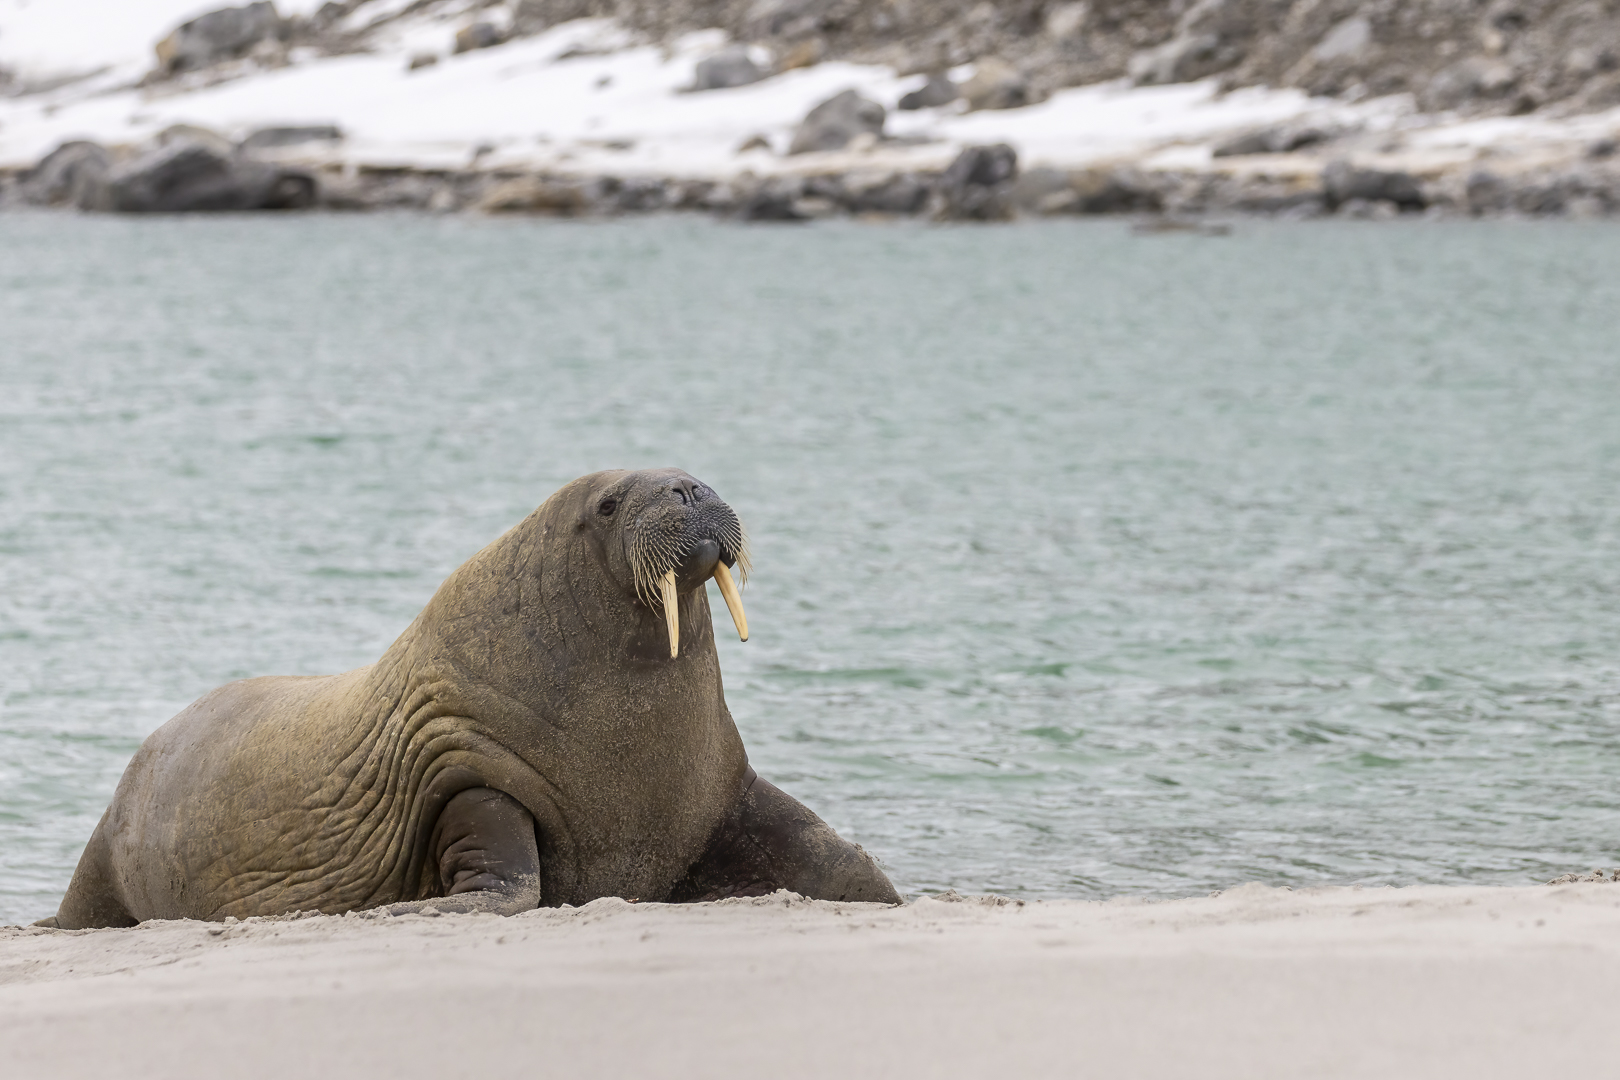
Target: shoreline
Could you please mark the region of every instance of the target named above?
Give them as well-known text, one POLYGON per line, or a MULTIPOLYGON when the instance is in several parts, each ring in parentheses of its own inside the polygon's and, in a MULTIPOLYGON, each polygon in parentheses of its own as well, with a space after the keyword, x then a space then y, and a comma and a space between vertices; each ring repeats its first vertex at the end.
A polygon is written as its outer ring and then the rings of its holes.
POLYGON ((1620 942, 1620 892, 1609 883, 1577 882, 1545 887, 1434 886, 1292 890, 1248 884, 1203 899, 1015 902, 1002 898, 924 898, 898 908, 809 901, 788 894, 686 906, 632 904, 615 899, 515 916, 288 916, 235 923, 156 922, 125 930, 0 929, 0 1055, 14 1076, 275 1076, 289 1069, 383 1068, 408 1077, 472 1068, 536 1068, 582 1075, 698 1076, 761 1067, 781 1076, 882 1075, 919 1066, 943 1076, 1088 1074, 1242 1076, 1519 1075, 1530 1069, 1581 1068, 1620 1049, 1605 1003, 1620 942))

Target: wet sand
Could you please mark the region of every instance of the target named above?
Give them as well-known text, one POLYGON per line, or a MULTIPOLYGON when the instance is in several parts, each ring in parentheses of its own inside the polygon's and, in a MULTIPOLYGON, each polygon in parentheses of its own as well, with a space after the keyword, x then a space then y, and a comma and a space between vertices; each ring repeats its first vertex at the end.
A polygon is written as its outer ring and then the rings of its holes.
POLYGON ((1620 886, 1580 883, 1526 888, 1438 887, 1290 891, 1251 884, 1207 898, 1160 902, 921 900, 899 909, 775 897, 692 906, 633 905, 617 900, 517 916, 291 917, 230 924, 166 922, 108 931, 0 930, 0 1075, 20 1077, 236 1077, 369 1075, 768 1076, 1503 1077, 1566 1069, 1608 1071, 1620 1054, 1612 997, 1620 950, 1620 886))

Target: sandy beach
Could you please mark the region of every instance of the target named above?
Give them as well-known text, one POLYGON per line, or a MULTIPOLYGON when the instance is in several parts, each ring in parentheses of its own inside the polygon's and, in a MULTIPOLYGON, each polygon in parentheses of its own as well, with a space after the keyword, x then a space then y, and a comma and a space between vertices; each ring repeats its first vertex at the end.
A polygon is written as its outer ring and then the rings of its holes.
POLYGON ((133 929, 69 932, 22 928, 0 929, 0 1066, 7 1077, 360 1075, 431 1076, 498 1070, 506 1074, 692 1077, 758 1072, 784 1077, 926 1075, 1291 1077, 1500 1076, 1601 1067, 1620 1051, 1609 986, 1620 951, 1620 889, 1607 883, 1520 888, 1446 887, 1290 891, 1252 884, 1204 898, 1171 901, 1051 902, 924 898, 899 909, 807 901, 790 895, 689 906, 633 905, 617 899, 517 916, 287 917, 226 925, 157 921, 133 929))

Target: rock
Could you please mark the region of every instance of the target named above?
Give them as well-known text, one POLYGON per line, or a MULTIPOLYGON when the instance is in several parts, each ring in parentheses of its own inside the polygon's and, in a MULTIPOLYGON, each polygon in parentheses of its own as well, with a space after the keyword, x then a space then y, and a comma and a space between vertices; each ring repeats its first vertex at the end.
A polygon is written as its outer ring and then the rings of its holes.
POLYGON ((772 151, 772 147, 767 137, 756 133, 743 141, 737 148, 736 153, 741 154, 757 150, 772 151))
POLYGON ((882 105, 864 97, 854 90, 847 90, 813 107, 796 130, 789 148, 789 154, 832 151, 846 148, 859 136, 865 134, 881 139, 887 113, 882 105))
POLYGON ((529 213, 571 216, 587 211, 590 202, 584 185, 577 182, 535 177, 523 177, 500 184, 489 192, 479 201, 477 208, 486 213, 529 213))
POLYGON ((248 152, 273 149, 319 142, 337 142, 345 138, 340 129, 331 125, 272 127, 255 130, 240 142, 239 149, 248 152))
POLYGON ((808 36, 820 30, 834 0, 757 0, 745 16, 744 25, 749 36, 760 38, 782 37, 792 39, 808 36))
POLYGON ((1084 29, 1090 14, 1090 5, 1082 0, 1072 0, 1049 8, 1045 14, 1043 27, 1047 35, 1058 41, 1065 41, 1078 38, 1084 29))
POLYGON ((1588 145, 1586 149, 1586 156, 1593 160, 1604 160, 1614 156, 1620 149, 1620 141, 1613 138, 1601 138, 1588 145))
POLYGON ((95 143, 86 141, 69 141, 52 151, 22 177, 20 194, 23 201, 32 205, 51 206, 70 206, 82 209, 108 209, 108 182, 113 166, 112 157, 106 149, 95 143))
POLYGON ((160 68, 169 73, 195 69, 244 55, 259 42, 284 37, 288 28, 269 0, 262 0, 237 8, 227 8, 209 12, 182 24, 157 44, 155 48, 160 68))
POLYGON ((1408 211, 1425 209, 1427 200, 1417 179, 1407 172, 1358 168, 1345 160, 1331 162, 1322 173, 1323 200, 1329 210, 1336 210, 1353 201, 1360 201, 1370 204, 1387 203, 1399 210, 1408 211))
POLYGON ((1073 214, 1093 215, 1104 214, 1158 212, 1163 208, 1163 198, 1148 179, 1135 170, 1122 168, 1086 169, 1071 173, 1049 168, 1037 168, 1020 175, 1012 188, 1012 200, 1020 209, 1042 215, 1073 214))
POLYGON ((1213 157, 1221 157, 1286 153, 1328 141, 1335 137, 1336 133, 1315 125, 1280 125, 1246 133, 1217 144, 1213 151, 1213 157))
POLYGON ((508 35, 502 28, 491 22, 485 21, 477 21, 457 31, 454 37, 453 53, 458 54, 492 47, 502 44, 508 39, 508 35))
POLYGON ((743 196, 736 205, 735 216, 740 220, 754 222, 801 222, 809 219, 809 215, 800 208, 804 193, 801 183, 791 178, 781 178, 765 184, 743 196))
POLYGON ((439 58, 436 54, 427 52, 420 52, 412 55, 407 64, 407 71, 413 71, 435 65, 439 62, 439 58))
POLYGON ((734 44, 726 47, 698 62, 695 68, 693 82, 689 88, 693 92, 697 92, 738 87, 761 81, 770 74, 768 70, 755 63, 746 46, 734 44))
POLYGON ((1372 25, 1366 17, 1358 15, 1345 19, 1334 25, 1312 49, 1312 57, 1320 63, 1330 63, 1342 61, 1352 61, 1364 55, 1373 44, 1372 25))
POLYGON ((309 208, 316 201, 317 187, 314 178, 308 173, 221 154, 213 147, 192 139, 178 139, 113 171, 109 181, 109 208, 123 212, 187 212, 309 208))
POLYGON ((808 38, 794 44, 779 57, 776 64, 776 72, 783 72, 810 67, 821 62, 826 53, 825 43, 819 38, 808 38))
POLYGON ((1476 97, 1495 98, 1502 97, 1518 83, 1518 76, 1512 65, 1500 59, 1481 57, 1473 57, 1443 69, 1430 80, 1421 97, 1421 104, 1426 111, 1440 111, 1454 109, 1466 104, 1476 97))
POLYGON ((957 86, 946 75, 936 73, 930 76, 923 87, 905 94, 899 99, 898 108, 902 110, 914 110, 943 106, 958 99, 960 92, 957 86))
POLYGON ((853 213, 869 213, 893 215, 914 215, 925 207, 933 187, 912 173, 862 175, 845 177, 845 204, 853 213))
POLYGON ((952 220, 1004 220, 1012 216, 1011 187, 1017 176, 1017 152, 1007 144, 966 147, 945 171, 940 180, 940 189, 944 202, 939 216, 952 220))
POLYGON ((967 100, 969 111, 1019 108, 1030 103, 1029 85, 1022 74, 1001 60, 988 56, 976 62, 974 75, 961 87, 961 94, 967 100))
POLYGON ((1159 47, 1142 51, 1133 56, 1128 66, 1128 74, 1136 85, 1156 85, 1186 82, 1198 78, 1218 52, 1220 41, 1215 34, 1177 36, 1159 47))

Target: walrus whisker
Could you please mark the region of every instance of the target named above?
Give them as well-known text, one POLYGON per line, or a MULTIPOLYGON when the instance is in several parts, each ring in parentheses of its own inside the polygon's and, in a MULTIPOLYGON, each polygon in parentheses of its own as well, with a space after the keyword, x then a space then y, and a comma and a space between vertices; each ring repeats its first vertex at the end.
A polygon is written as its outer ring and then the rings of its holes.
POLYGON ((667 571, 659 581, 670 645, 670 655, 672 659, 678 657, 679 643, 679 616, 677 600, 675 575, 673 571, 667 571))
POLYGON ((724 562, 716 562, 713 576, 718 585, 729 610, 741 641, 747 642, 749 636, 746 618, 737 586, 724 562))

